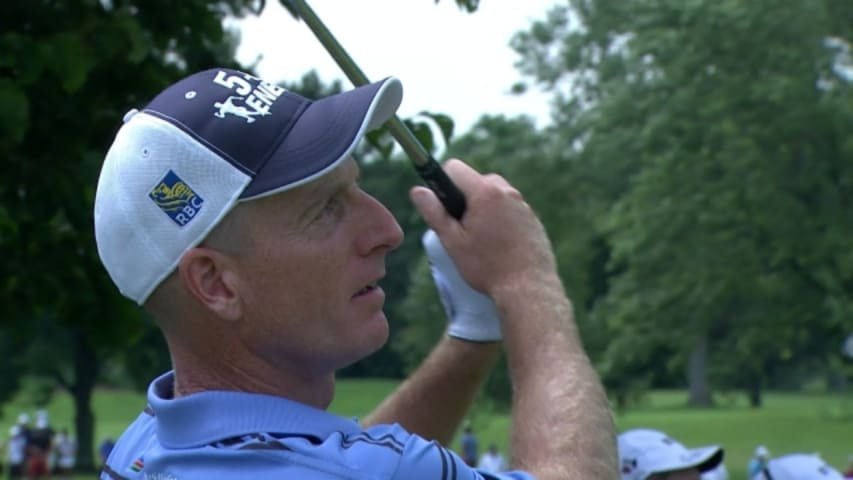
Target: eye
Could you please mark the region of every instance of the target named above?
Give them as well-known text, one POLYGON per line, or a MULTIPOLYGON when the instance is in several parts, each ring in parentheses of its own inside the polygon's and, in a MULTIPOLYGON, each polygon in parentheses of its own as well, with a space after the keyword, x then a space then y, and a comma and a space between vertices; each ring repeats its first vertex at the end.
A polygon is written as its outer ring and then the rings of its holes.
POLYGON ((332 195, 328 200, 323 206, 321 210, 317 213, 316 219, 318 220, 326 217, 333 216, 340 210, 342 205, 340 200, 339 195, 332 195))

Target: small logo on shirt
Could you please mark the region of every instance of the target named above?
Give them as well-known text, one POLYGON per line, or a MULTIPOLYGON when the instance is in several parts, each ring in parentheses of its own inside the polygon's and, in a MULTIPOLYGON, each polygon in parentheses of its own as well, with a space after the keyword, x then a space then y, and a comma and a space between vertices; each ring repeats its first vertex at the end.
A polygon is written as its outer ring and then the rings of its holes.
POLYGON ((129 468, 133 471, 136 472, 140 472, 144 467, 144 462, 143 457, 140 457, 133 462, 129 468))
POLYGON ((163 210, 176 224, 182 227, 189 223, 198 213, 202 207, 204 200, 185 182, 180 178, 170 169, 161 181, 160 181, 148 195, 162 211, 163 210))

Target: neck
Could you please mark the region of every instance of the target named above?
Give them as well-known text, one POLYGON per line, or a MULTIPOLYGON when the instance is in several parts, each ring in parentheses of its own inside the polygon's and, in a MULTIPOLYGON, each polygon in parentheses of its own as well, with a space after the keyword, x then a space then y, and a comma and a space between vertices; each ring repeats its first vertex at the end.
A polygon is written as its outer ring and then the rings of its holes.
POLYGON ((334 371, 323 373, 311 373, 285 365, 271 365, 256 358, 236 360, 221 352, 216 356, 219 360, 212 363, 210 355, 199 356, 173 350, 172 358, 175 374, 174 397, 179 397, 205 391, 239 391, 283 397, 324 410, 328 408, 334 396, 335 380, 334 371))

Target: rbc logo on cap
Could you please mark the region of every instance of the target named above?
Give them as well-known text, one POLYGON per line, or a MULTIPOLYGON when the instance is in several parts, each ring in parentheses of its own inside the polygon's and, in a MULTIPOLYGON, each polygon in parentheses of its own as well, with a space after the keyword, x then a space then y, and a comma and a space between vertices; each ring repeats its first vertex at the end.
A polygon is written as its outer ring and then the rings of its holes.
POLYGON ((163 179, 154 188, 148 195, 162 211, 163 210, 176 224, 182 227, 191 221, 199 212, 204 202, 204 200, 198 195, 180 178, 170 169, 163 179))

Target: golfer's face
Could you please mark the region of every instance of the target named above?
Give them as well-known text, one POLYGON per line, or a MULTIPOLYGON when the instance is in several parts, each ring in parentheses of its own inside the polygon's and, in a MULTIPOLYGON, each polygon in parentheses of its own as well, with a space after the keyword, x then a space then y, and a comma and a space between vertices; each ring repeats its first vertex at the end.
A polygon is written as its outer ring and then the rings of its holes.
POLYGON ((353 160, 348 160, 335 170, 315 181, 288 192, 260 199, 251 216, 252 251, 241 267, 250 280, 251 288, 246 297, 247 308, 253 320, 244 334, 251 338, 252 349, 270 361, 292 363, 307 373, 321 373, 347 365, 377 350, 387 339, 389 326, 382 310, 385 296, 377 283, 385 274, 385 254, 402 242, 402 231, 388 210, 358 186, 359 168, 353 160))

